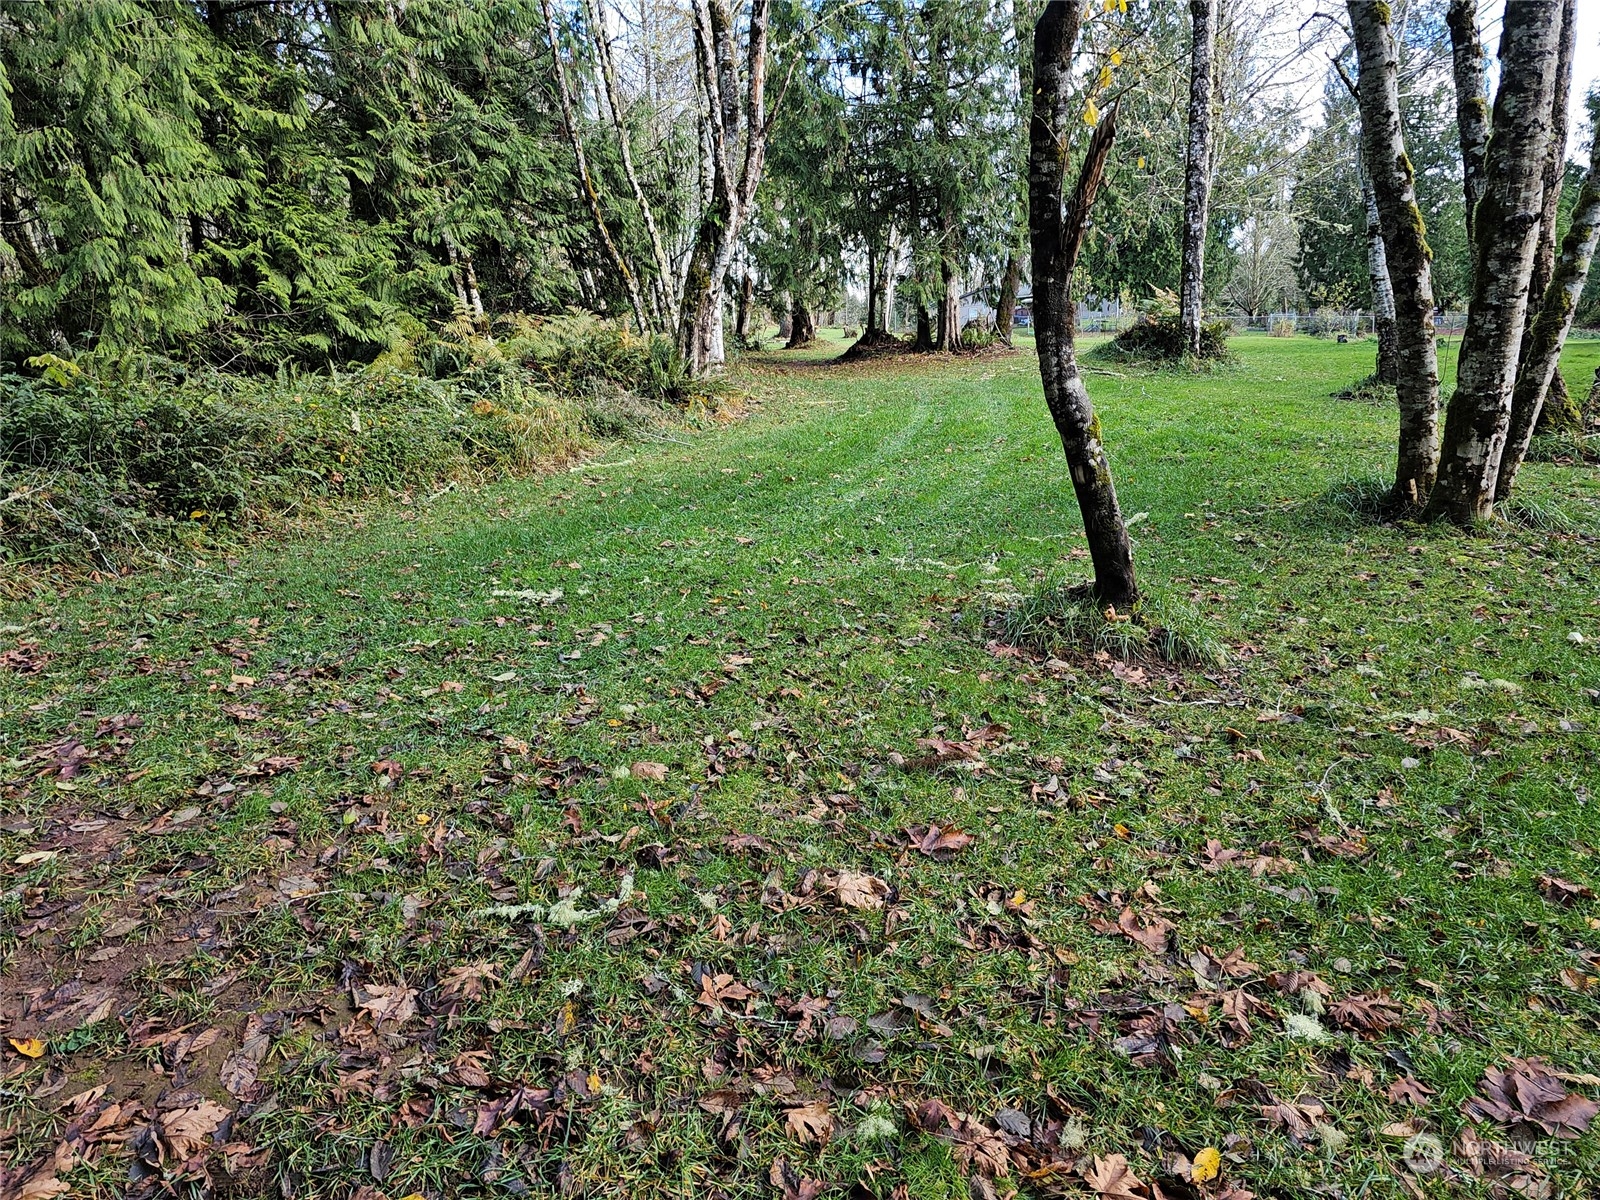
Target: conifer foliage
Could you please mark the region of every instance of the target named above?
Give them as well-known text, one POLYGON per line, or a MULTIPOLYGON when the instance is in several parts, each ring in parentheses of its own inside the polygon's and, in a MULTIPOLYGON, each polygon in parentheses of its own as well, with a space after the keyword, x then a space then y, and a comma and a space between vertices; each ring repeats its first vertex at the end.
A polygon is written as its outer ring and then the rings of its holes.
MULTIPOLYGON (((12 361, 41 352, 146 347, 237 367, 368 359, 426 323, 463 311, 547 310, 578 302, 601 311, 624 311, 625 293, 590 248, 595 229, 584 218, 562 135, 543 18, 536 0, 466 6, 426 0, 349 4, 329 0, 46 0, 0 9, 0 358, 12 361)), ((637 216, 626 211, 616 221, 631 231, 637 216)), ((614 172, 613 149, 596 170, 614 172)))

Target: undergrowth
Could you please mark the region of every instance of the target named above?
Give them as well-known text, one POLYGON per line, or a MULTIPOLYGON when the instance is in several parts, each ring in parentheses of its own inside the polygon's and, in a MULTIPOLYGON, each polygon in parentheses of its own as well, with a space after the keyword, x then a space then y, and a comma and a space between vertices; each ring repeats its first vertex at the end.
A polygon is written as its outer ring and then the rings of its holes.
POLYGON ((360 368, 307 375, 287 368, 268 376, 242 376, 146 356, 70 362, 47 355, 30 361, 39 375, 0 375, 0 562, 59 564, 114 569, 140 559, 235 539, 246 530, 316 504, 521 474, 574 457, 596 440, 646 432, 664 421, 668 406, 692 401, 691 384, 669 341, 640 338, 587 315, 538 319, 516 316, 480 330, 463 319, 360 368))

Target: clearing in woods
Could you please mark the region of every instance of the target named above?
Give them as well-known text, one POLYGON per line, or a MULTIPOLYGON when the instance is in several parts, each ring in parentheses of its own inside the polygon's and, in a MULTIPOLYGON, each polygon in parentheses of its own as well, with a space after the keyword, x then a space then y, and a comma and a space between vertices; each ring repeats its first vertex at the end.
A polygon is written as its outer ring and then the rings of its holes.
MULTIPOLYGON (((1329 398, 1371 366, 1371 346, 1240 337, 1238 365, 1200 377, 1104 366, 1091 376, 1147 589, 1191 607, 1228 656, 1206 667, 1019 652, 1001 643, 996 614, 1048 570, 1085 571, 1077 515, 1030 354, 833 366, 796 354, 758 356, 739 368, 761 411, 692 441, 620 445, 579 470, 438 499, 192 573, 150 574, 0 609, 0 902, 5 1034, 0 1146, 19 1165, 65 1147, 52 1170, 83 1194, 118 1195, 132 1174, 204 1177, 233 1194, 760 1196, 967 1195, 967 1187, 1181 1195, 1421 1194, 1431 1187, 1600 1188, 1600 1145, 1585 1126, 1600 1082, 1600 920, 1594 852, 1600 841, 1600 479, 1592 465, 1529 464, 1518 484, 1529 516, 1480 534, 1372 523, 1351 509, 1394 456, 1393 409, 1329 398)), ((1600 344, 1574 342, 1564 367, 1585 395, 1600 344)))

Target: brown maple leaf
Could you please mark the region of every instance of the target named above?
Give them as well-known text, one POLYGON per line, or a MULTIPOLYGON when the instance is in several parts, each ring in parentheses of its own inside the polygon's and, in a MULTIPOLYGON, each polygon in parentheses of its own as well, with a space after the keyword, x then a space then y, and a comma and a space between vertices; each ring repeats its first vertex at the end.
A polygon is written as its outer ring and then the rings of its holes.
POLYGON ((769 1172, 769 1182, 780 1191, 783 1200, 816 1200, 822 1194, 824 1186, 821 1181, 799 1176, 783 1157, 774 1160, 769 1172))
POLYGON ((1592 899, 1596 896, 1592 888, 1549 874, 1541 874, 1537 880, 1539 889, 1546 899, 1558 904, 1570 905, 1581 899, 1592 899))
POLYGON ((1347 997, 1331 1004, 1328 1009, 1329 1016, 1335 1024, 1344 1029, 1358 1031, 1368 1036, 1374 1036, 1398 1027, 1403 1023, 1404 1010, 1384 991, 1347 997))
POLYGON ((875 910, 883 908, 890 889, 885 881, 868 873, 846 870, 832 872, 824 881, 824 886, 841 906, 860 910, 875 910))
POLYGON ((924 826, 911 826, 903 830, 912 849, 930 857, 950 857, 970 845, 974 840, 973 836, 953 827, 942 827, 936 824, 924 826))
POLYGON ((1542 1060, 1511 1058, 1504 1069, 1493 1066, 1486 1069, 1479 1094, 1465 1101, 1461 1109, 1469 1118, 1491 1120, 1506 1126, 1515 1136, 1536 1137, 1541 1133, 1563 1139, 1574 1139, 1588 1129, 1600 1106, 1577 1093, 1568 1090, 1563 1081, 1542 1060))
POLYGON ((801 1143, 825 1145, 831 1138, 834 1129, 835 1119, 825 1100, 815 1100, 785 1109, 785 1123, 788 1134, 798 1139, 801 1143))
POLYGON ((1426 1105, 1434 1090, 1413 1077, 1405 1076, 1393 1080, 1386 1089, 1385 1093, 1391 1102, 1408 1104, 1421 1107, 1426 1105))
POLYGON ((477 1000, 483 997, 490 986, 501 982, 493 963, 479 961, 463 964, 452 968, 440 978, 441 992, 448 997, 457 997, 467 1000, 477 1000))
POLYGON ((214 1134, 229 1115, 229 1110, 208 1099, 193 1106, 164 1113, 159 1117, 159 1137, 165 1151, 178 1163, 185 1163, 205 1152, 214 1134))
POLYGON ((400 985, 375 985, 355 988, 354 992, 357 1008, 369 1015, 375 1027, 387 1021, 399 1026, 417 1014, 416 989, 400 985))
POLYGON ((750 1000, 756 993, 728 974, 712 974, 708 972, 701 976, 701 993, 696 1002, 716 1012, 750 1000))
POLYGON ((1091 920, 1090 925, 1098 932, 1122 936, 1140 946, 1150 953, 1158 955, 1166 951, 1169 937, 1175 928, 1173 924, 1160 917, 1153 917, 1142 923, 1130 907, 1125 907, 1115 923, 1102 919, 1091 920))
POLYGON ((1112 1153, 1103 1157, 1095 1155, 1092 1166, 1083 1172, 1084 1182, 1104 1200, 1145 1200, 1145 1185, 1134 1172, 1123 1155, 1112 1153))

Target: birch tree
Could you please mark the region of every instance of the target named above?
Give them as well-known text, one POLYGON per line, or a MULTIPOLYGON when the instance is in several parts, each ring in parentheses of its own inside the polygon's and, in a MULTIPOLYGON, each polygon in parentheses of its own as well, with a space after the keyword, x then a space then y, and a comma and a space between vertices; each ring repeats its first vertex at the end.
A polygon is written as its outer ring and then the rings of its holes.
POLYGON ((1390 24, 1390 6, 1363 0, 1346 0, 1359 69, 1357 82, 1364 158, 1380 218, 1389 276, 1394 290, 1396 385, 1400 422, 1396 473, 1392 501, 1405 507, 1418 507, 1428 499, 1438 468, 1439 379, 1433 319, 1431 260, 1423 218, 1417 205, 1414 173, 1405 149, 1400 110, 1397 45, 1390 24))
MULTIPOLYGON (((1562 40, 1555 59, 1555 93, 1550 100, 1550 144, 1544 155, 1544 209, 1539 217, 1539 245, 1533 252, 1533 271, 1528 278, 1528 322, 1523 328, 1522 343, 1517 356, 1517 378, 1522 380, 1522 364, 1533 352, 1533 317, 1550 287, 1550 279, 1555 269, 1555 227, 1562 203, 1562 182, 1566 175, 1566 105, 1573 87, 1573 53, 1578 42, 1578 0, 1566 0, 1562 4, 1562 40)), ((1561 372, 1556 370, 1545 383, 1550 395, 1542 393, 1535 398, 1519 388, 1512 396, 1512 425, 1517 421, 1517 402, 1519 391, 1525 417, 1528 406, 1537 405, 1539 411, 1561 410, 1570 404, 1561 372)))
POLYGON ((1213 83, 1213 60, 1217 15, 1217 0, 1190 0, 1192 36, 1180 286, 1180 323, 1186 351, 1191 357, 1199 357, 1203 312, 1204 255, 1208 229, 1212 146, 1211 117, 1213 83))
POLYGON ((1094 595, 1111 606, 1130 609, 1139 597, 1130 542, 1120 510, 1100 426, 1075 357, 1075 316, 1072 275, 1116 127, 1116 106, 1101 116, 1085 150, 1074 190, 1065 195, 1065 169, 1071 131, 1078 122, 1071 98, 1070 72, 1084 11, 1078 0, 1049 0, 1035 27, 1033 46, 1033 94, 1029 147, 1029 219, 1037 350, 1044 395, 1062 445, 1083 519, 1094 572, 1094 595))
POLYGON ((1506 7, 1499 55, 1501 75, 1492 113, 1492 136, 1487 147, 1484 190, 1472 218, 1475 252, 1473 292, 1458 362, 1457 387, 1447 414, 1437 482, 1426 513, 1464 525, 1490 517, 1509 424, 1519 348, 1528 307, 1529 280, 1540 231, 1544 191, 1543 166, 1548 145, 1561 33, 1561 0, 1522 0, 1506 7))
MULTIPOLYGON (((1559 358, 1587 280, 1600 231, 1600 136, 1595 137, 1591 153, 1591 161, 1571 215, 1571 221, 1538 312, 1528 327, 1512 400, 1511 417, 1494 495, 1502 503, 1509 496, 1545 405, 1555 397, 1551 382, 1559 378, 1559 358)), ((1592 125, 1600 131, 1600 94, 1591 94, 1589 105, 1592 125)))
POLYGON ((692 375, 701 376, 724 363, 722 289, 745 222, 751 210, 762 172, 768 128, 765 91, 766 85, 769 0, 752 0, 744 34, 742 57, 739 28, 726 0, 694 0, 693 15, 696 60, 703 100, 710 163, 708 199, 698 225, 687 268, 677 324, 677 347, 692 375))
POLYGON ((1485 186, 1485 159, 1490 129, 1490 113, 1486 78, 1485 55, 1477 20, 1477 0, 1451 0, 1446 19, 1452 46, 1452 65, 1456 99, 1457 124, 1461 150, 1466 223, 1470 253, 1476 258, 1473 236, 1474 213, 1485 186))

